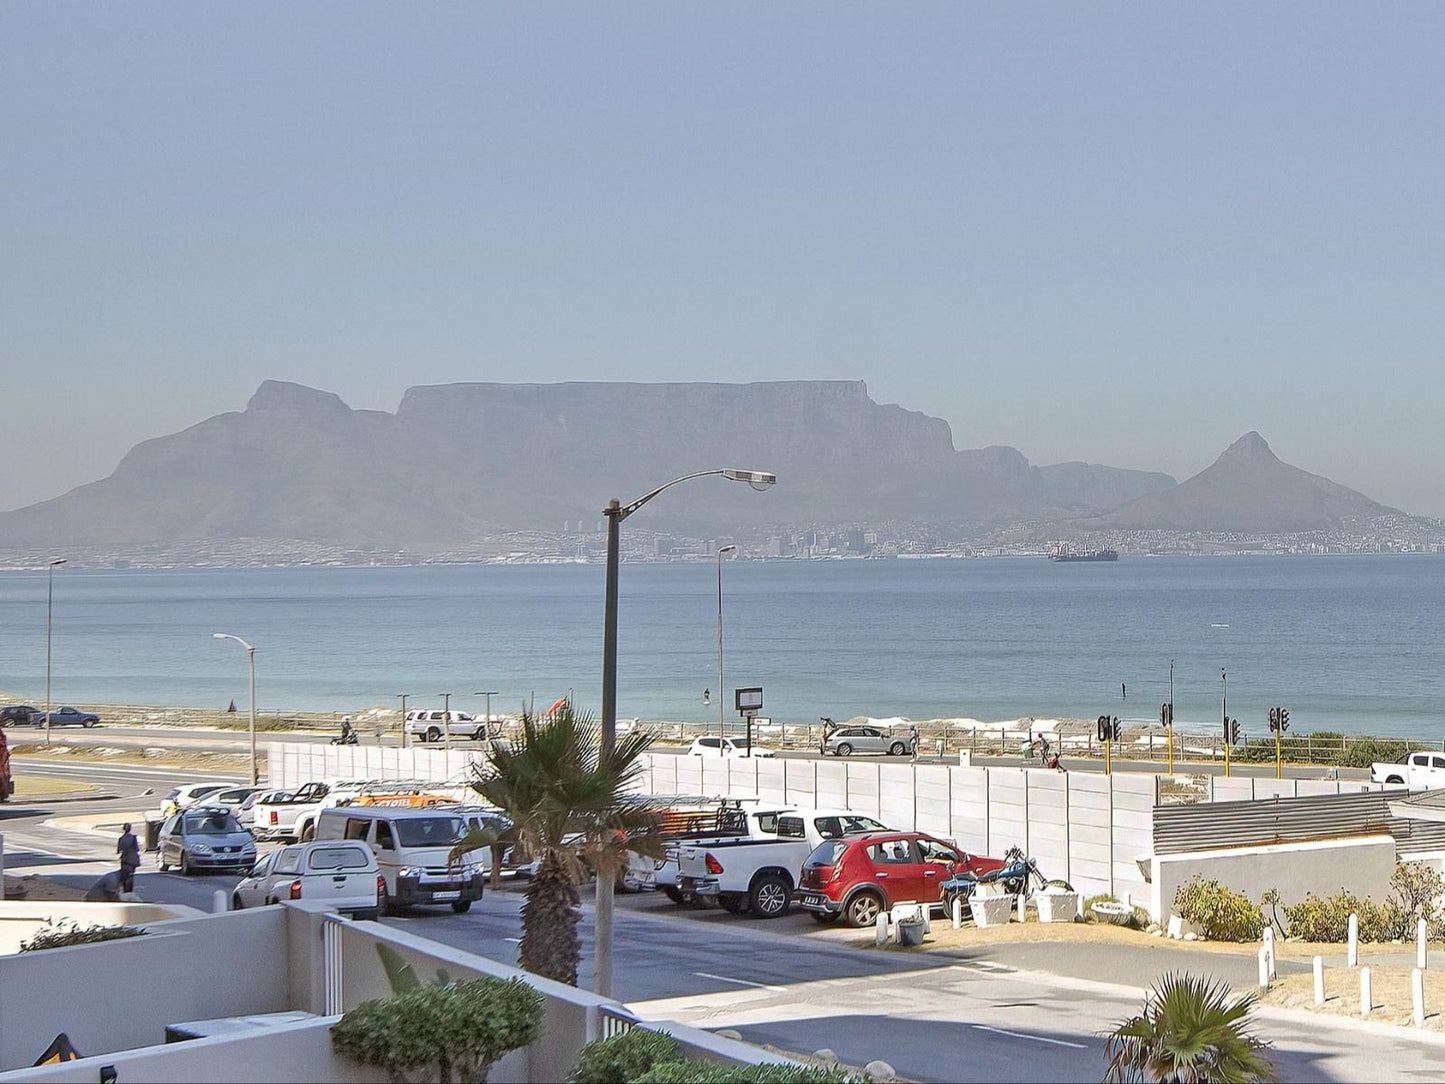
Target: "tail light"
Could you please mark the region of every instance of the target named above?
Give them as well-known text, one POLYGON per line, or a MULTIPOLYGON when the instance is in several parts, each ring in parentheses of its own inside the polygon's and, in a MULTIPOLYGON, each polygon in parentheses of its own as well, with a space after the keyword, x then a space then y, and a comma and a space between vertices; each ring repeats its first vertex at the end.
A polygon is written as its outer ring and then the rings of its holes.
POLYGON ((302 898, 302 884, 299 880, 291 883, 289 891, 289 899, 296 900, 302 898))
POLYGON ((269 813, 269 823, 275 826, 278 822, 278 811, 272 809, 269 813))
POLYGON ((711 853, 705 853, 705 867, 707 872, 711 875, 719 875, 724 872, 724 868, 711 853))
POLYGON ((376 891, 379 898, 384 896, 386 893, 386 884, 384 876, 378 875, 376 879, 376 891))

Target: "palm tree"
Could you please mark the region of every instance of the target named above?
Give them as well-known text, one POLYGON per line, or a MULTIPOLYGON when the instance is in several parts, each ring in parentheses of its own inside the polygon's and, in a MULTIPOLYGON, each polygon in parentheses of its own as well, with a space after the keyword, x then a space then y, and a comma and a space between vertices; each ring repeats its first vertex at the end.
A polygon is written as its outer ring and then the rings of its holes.
POLYGON ((591 871, 598 876, 617 876, 629 850, 652 856, 661 855, 657 812, 651 804, 628 797, 643 768, 637 760, 651 743, 651 736, 636 732, 618 737, 612 753, 601 757, 601 728, 590 713, 575 713, 569 701, 542 721, 523 711, 519 741, 493 743, 488 767, 474 766, 471 788, 510 821, 512 827, 504 833, 473 832, 454 847, 453 860, 476 848, 498 842, 513 844, 540 861, 537 872, 529 884, 522 912, 521 967, 537 974, 576 986, 579 957, 580 884, 591 871))
POLYGON ((1168 973, 1146 997, 1142 1013, 1119 1023, 1108 1035, 1105 1051, 1109 1061, 1105 1082, 1150 1081, 1183 1084, 1246 1084, 1279 1080, 1265 1052, 1270 1045, 1249 1033, 1246 1019, 1258 996, 1252 992, 1232 1001, 1227 985, 1192 975, 1168 973))

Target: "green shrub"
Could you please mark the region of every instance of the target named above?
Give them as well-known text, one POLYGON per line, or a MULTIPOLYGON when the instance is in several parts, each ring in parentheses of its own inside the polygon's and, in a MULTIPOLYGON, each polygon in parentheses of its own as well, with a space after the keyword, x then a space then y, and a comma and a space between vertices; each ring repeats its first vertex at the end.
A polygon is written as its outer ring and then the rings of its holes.
POLYGON ((1246 895, 1234 892, 1215 880, 1207 880, 1198 875, 1177 888, 1173 905, 1173 912, 1199 928, 1209 940, 1248 942, 1261 940, 1264 921, 1260 910, 1246 895))
MULTIPOLYGON (((1411 749, 1407 742, 1373 738, 1349 740, 1342 755, 1338 761, 1340 766, 1359 768, 1367 768, 1377 762, 1396 762, 1405 756, 1411 749)), ((1401 765, 1402 775, 1405 766, 1401 765)))
POLYGON ((537 1035, 542 1013, 542 996, 522 980, 481 979, 466 982, 418 985, 387 998, 369 1000, 343 1016, 331 1032, 334 1049, 364 1064, 382 1067, 395 1077, 421 1069, 437 1072, 442 1083, 455 1079, 484 1082, 491 1066, 506 1052, 530 1044, 537 1035))
POLYGON ((590 1042, 582 1049, 579 1061, 569 1078, 574 1084, 626 1084, 640 1077, 658 1064, 683 1060, 679 1045, 671 1036, 644 1028, 637 1027, 622 1034, 590 1042))
POLYGON ((1445 879, 1432 868, 1421 863, 1400 863, 1391 875, 1391 897, 1382 904, 1343 890, 1328 898, 1309 895, 1301 903, 1284 906, 1290 936, 1309 941, 1342 942, 1348 939, 1348 917, 1353 911, 1358 917, 1358 937, 1363 942, 1383 942, 1414 937, 1417 918, 1427 919, 1427 935, 1434 939, 1445 934, 1445 913, 1436 905, 1445 889, 1445 879))
POLYGON ((63 918, 57 921, 49 920, 29 939, 21 944, 20 951, 26 952, 122 939, 143 935, 147 932, 144 928, 128 926, 105 926, 97 924, 81 928, 74 919, 63 918))
POLYGON ((658 1064, 631 1084, 865 1084, 870 1078, 852 1073, 839 1067, 793 1066, 777 1063, 743 1066, 691 1061, 674 1061, 658 1064))

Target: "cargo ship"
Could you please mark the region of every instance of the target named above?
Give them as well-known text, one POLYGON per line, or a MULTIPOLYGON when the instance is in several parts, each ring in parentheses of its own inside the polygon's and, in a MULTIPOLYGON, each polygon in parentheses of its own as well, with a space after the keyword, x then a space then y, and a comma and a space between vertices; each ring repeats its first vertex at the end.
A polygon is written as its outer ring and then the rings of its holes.
POLYGON ((1049 559, 1053 561, 1064 562, 1085 562, 1116 561, 1118 557, 1118 551, 1111 549, 1100 549, 1089 551, 1058 551, 1050 554, 1049 559))

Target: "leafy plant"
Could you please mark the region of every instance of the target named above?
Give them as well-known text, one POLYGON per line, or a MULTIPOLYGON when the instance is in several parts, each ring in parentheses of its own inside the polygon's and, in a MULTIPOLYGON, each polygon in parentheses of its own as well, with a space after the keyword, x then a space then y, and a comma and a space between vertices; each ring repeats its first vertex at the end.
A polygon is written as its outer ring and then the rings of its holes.
POLYGON ((1231 1001, 1227 984, 1185 974, 1166 974, 1145 998, 1141 1013, 1118 1023, 1106 1037, 1105 1055, 1109 1062, 1104 1081, 1215 1082, 1271 1082, 1279 1079, 1266 1053, 1270 1046, 1248 1031, 1248 1016, 1257 998, 1253 992, 1231 1001))
POLYGON ((673 1061, 658 1064, 641 1076, 634 1078, 631 1084, 866 1084, 870 1077, 861 1076, 839 1067, 794 1066, 778 1063, 745 1066, 693 1061, 673 1061))
POLYGON ((1101 918, 1093 909, 1095 903, 1117 904, 1121 901, 1111 894, 1099 894, 1086 899, 1084 906, 1084 921, 1088 923, 1115 925, 1136 931, 1143 930, 1149 926, 1152 920, 1147 910, 1136 906, 1116 920, 1101 918))
POLYGON ((1263 921, 1260 909, 1247 896, 1233 891, 1216 880, 1196 876, 1177 888, 1173 905, 1173 912, 1201 929, 1206 937, 1212 940, 1243 942, 1261 940, 1263 921))
POLYGON ((1428 926, 1428 936, 1437 937, 1445 933, 1445 917, 1437 903, 1445 889, 1445 878, 1423 863, 1401 863, 1391 875, 1391 896, 1383 905, 1367 897, 1360 897, 1343 889, 1329 897, 1307 896, 1302 902, 1284 907, 1290 936, 1309 941, 1342 942, 1348 938, 1348 918, 1351 913, 1357 914, 1359 939, 1370 943, 1413 938, 1417 919, 1424 916, 1428 926))
POLYGON ((146 933, 146 928, 120 925, 107 926, 98 924, 82 927, 72 918, 65 917, 58 920, 48 918, 33 936, 20 945, 20 952, 27 952, 136 937, 146 933))
POLYGON ((522 981, 485 978, 471 981, 441 984, 417 984, 387 998, 369 1000, 344 1015, 331 1032, 334 1049, 360 1062, 386 1069, 394 1081, 405 1080, 405 1074, 419 1070, 434 1071, 442 1084, 456 1080, 485 1082, 490 1067, 508 1051, 531 1044, 537 1036, 542 1014, 543 996, 522 981))
POLYGON ((656 807, 628 797, 643 768, 637 760, 651 743, 651 735, 635 732, 617 736, 615 749, 604 758, 600 753, 600 727, 589 713, 576 714, 568 703, 542 722, 524 710, 519 741, 492 743, 488 768, 474 767, 471 788, 512 823, 504 834, 474 830, 453 848, 453 861, 473 850, 500 841, 519 845, 540 859, 538 871, 528 884, 522 912, 523 928, 519 957, 523 969, 576 986, 580 947, 577 929, 580 918, 579 883, 591 872, 611 878, 625 865, 629 849, 654 858, 662 855, 656 807))
POLYGON ((578 1063, 568 1079, 575 1084, 628 1084, 644 1075, 656 1065, 682 1060, 681 1046, 671 1036, 642 1027, 635 1027, 625 1033, 590 1042, 582 1049, 578 1063))

